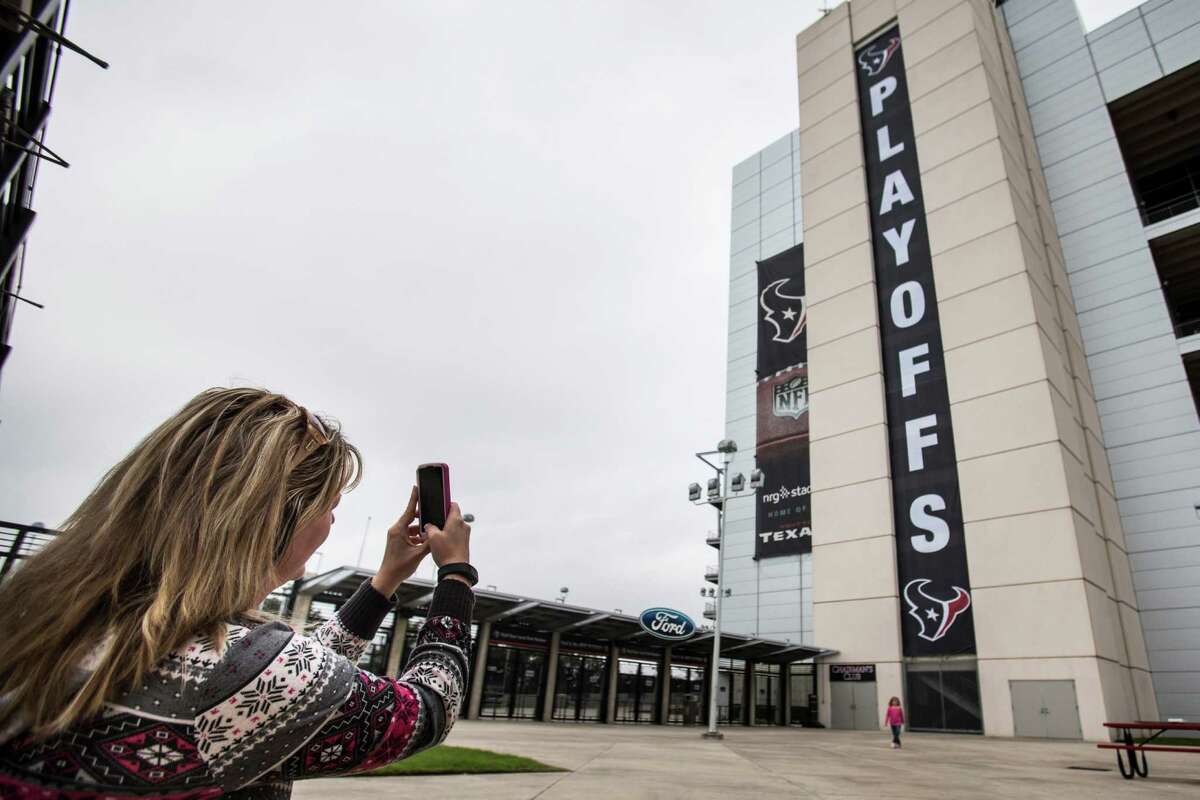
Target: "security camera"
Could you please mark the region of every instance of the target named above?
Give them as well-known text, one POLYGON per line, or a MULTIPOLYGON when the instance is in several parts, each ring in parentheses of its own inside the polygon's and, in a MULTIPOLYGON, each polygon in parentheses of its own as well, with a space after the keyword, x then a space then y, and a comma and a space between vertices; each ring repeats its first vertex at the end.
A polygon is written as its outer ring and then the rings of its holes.
POLYGON ((702 490, 700 484, 696 483, 691 483, 688 488, 689 498, 690 501, 697 501, 701 499, 702 490))

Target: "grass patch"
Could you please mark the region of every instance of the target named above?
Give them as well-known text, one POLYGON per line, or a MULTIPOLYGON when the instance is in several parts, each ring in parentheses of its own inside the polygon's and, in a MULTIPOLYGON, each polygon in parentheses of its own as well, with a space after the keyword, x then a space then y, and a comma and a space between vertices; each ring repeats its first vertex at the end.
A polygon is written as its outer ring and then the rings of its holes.
MULTIPOLYGON (((1152 742, 1148 742, 1152 745, 1183 746, 1187 746, 1200 747, 1200 738, 1184 737, 1174 737, 1168 738, 1164 736, 1160 736, 1152 742)), ((1147 743, 1149 737, 1141 737, 1134 740, 1140 743, 1147 743)))
POLYGON ((400 761, 389 764, 361 775, 368 776, 474 774, 557 772, 568 771, 524 757, 472 748, 439 745, 400 761))

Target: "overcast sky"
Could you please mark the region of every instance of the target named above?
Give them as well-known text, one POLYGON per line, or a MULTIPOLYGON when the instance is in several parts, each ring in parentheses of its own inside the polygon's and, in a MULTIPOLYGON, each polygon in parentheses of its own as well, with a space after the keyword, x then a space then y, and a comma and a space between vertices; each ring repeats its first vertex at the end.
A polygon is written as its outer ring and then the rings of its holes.
MULTIPOLYGON (((731 166, 797 126, 794 35, 818 17, 819 0, 564 2, 114 2, 74 2, 68 35, 113 64, 107 72, 66 53, 47 142, 73 165, 41 168, 23 293, 48 308, 19 311, 0 395, 0 520, 57 524, 138 439, 203 387, 246 384, 271 388, 338 420, 366 457, 366 480, 341 503, 320 567, 356 563, 370 515, 363 565, 377 565, 385 528, 402 508, 418 462, 448 461, 456 500, 477 516, 472 551, 484 584, 531 597, 551 598, 568 585, 570 602, 631 612, 662 603, 699 615, 703 565, 716 559, 702 541, 716 513, 686 503, 686 485, 709 476, 691 454, 722 438, 731 166)), ((1089 29, 1135 5, 1131 0, 1080 0, 1089 29)))

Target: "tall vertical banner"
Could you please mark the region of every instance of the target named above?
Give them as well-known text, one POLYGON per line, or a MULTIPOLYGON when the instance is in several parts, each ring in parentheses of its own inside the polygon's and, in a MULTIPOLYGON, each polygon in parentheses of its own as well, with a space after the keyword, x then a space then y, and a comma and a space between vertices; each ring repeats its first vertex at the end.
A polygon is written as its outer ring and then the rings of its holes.
POLYGON ((799 245, 758 263, 757 390, 756 460, 766 479, 757 495, 755 559, 811 552, 811 523, 809 454, 808 393, 803 245, 799 245))
POLYGON ((905 655, 916 656, 975 653, 975 642, 960 495, 936 293, 899 27, 894 27, 855 52, 873 248, 880 317, 899 580, 902 598, 901 620, 905 655))

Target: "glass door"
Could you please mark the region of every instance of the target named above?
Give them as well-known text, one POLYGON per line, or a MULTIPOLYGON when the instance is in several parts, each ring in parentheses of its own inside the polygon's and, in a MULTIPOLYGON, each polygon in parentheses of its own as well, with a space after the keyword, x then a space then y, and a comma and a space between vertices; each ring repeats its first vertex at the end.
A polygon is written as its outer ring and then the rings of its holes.
POLYGON ((581 657, 572 655, 559 654, 558 667, 552 718, 558 720, 577 720, 581 672, 581 657))
POLYGON ((581 721, 598 721, 602 719, 604 702, 605 678, 605 659, 583 656, 581 662, 580 697, 577 705, 578 709, 577 719, 581 721))
POLYGON ((755 669, 754 680, 755 702, 755 724, 764 725, 776 724, 779 706, 779 675, 762 671, 761 667, 755 669))
POLYGON ((620 660, 619 665, 616 706, 616 721, 635 723, 654 723, 655 700, 657 695, 657 664, 627 660, 620 660))
POLYGON ((671 683, 670 706, 668 722, 675 724, 695 725, 700 722, 701 711, 700 707, 703 699, 703 669, 674 666, 671 669, 671 683))
POLYGON ((514 668, 515 676, 510 717, 521 719, 537 719, 540 702, 542 695, 542 683, 546 656, 542 653, 517 650, 514 668))
POLYGON ((483 692, 480 708, 480 717, 508 717, 511 704, 510 669, 513 659, 514 651, 504 647, 493 646, 488 649, 483 692))
POLYGON ((655 722, 655 711, 657 702, 658 686, 658 665, 643 662, 640 666, 637 712, 638 722, 655 722))
POLYGON ((578 655, 562 654, 559 658, 559 665, 556 685, 553 718, 558 720, 579 721, 596 721, 601 719, 603 707, 604 673, 605 659, 578 655))
POLYGON ((638 722, 637 716, 639 680, 639 663, 622 660, 619 663, 619 669, 617 682, 616 721, 623 722, 638 722))
POLYGON ((817 707, 816 684, 813 666, 811 663, 790 665, 790 690, 789 699, 791 706, 791 723, 804 726, 814 726, 817 722, 817 707))
POLYGON ((494 645, 489 648, 479 717, 502 718, 537 719, 539 711, 545 660, 545 654, 539 652, 494 645))

